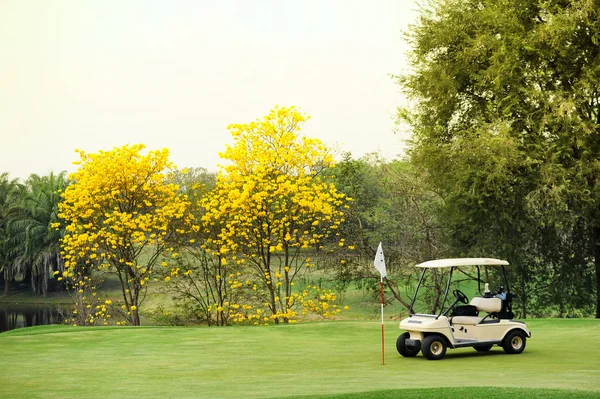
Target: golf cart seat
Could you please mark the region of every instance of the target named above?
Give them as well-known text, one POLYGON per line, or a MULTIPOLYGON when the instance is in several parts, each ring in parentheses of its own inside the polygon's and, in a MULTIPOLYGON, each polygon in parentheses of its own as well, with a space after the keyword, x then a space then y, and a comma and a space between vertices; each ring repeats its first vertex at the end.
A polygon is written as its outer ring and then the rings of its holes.
POLYGON ((502 308, 502 302, 500 298, 495 297, 491 298, 477 297, 473 297, 470 302, 470 304, 476 307, 478 311, 484 311, 490 313, 496 312, 500 312, 502 308))
MULTIPOLYGON (((492 313, 499 312, 502 307, 502 302, 500 298, 495 298, 473 297, 470 302, 470 305, 475 307, 478 312, 485 311, 483 312, 492 313)), ((484 319, 478 316, 456 315, 451 318, 451 324, 476 325, 480 323, 484 319)))

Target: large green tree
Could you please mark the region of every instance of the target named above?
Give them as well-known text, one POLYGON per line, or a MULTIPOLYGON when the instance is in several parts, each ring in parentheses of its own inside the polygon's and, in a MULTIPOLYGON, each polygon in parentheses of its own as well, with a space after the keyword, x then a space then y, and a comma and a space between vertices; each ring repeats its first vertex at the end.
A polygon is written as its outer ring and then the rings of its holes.
MULTIPOLYGON (((447 219, 454 229, 459 251, 474 253, 483 252, 505 257, 518 265, 522 293, 547 285, 550 292, 595 292, 596 317, 600 317, 600 60, 600 8, 597 1, 471 0, 442 0, 429 3, 407 35, 412 47, 412 72, 400 77, 399 82, 412 101, 410 109, 401 110, 401 116, 412 125, 414 133, 413 160, 429 171, 430 182, 444 194, 447 205, 447 219)), ((557 299, 560 305, 575 299, 577 294, 557 299)))
MULTIPOLYGON (((409 308, 411 293, 403 292, 399 287, 410 287, 412 278, 418 278, 418 272, 412 265, 427 260, 446 256, 447 250, 447 230, 442 226, 438 217, 440 208, 444 206, 442 198, 424 184, 423 177, 407 160, 386 161, 376 154, 370 154, 359 159, 353 159, 350 154, 345 154, 342 161, 337 164, 333 170, 336 185, 340 190, 353 199, 349 204, 345 222, 340 229, 340 234, 357 249, 350 251, 341 251, 340 257, 345 261, 335 263, 336 280, 346 282, 355 281, 359 282, 366 277, 370 283, 377 273, 372 266, 373 256, 380 241, 383 243, 388 274, 386 282, 394 298, 409 308)), ((435 309, 439 304, 440 295, 443 291, 441 274, 436 274, 425 283, 431 288, 431 309, 435 309)))

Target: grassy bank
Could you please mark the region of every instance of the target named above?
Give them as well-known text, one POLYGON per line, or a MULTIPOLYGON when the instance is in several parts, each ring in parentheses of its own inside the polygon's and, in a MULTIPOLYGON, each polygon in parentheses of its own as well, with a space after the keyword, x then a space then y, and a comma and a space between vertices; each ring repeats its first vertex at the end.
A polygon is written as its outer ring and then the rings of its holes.
MULTIPOLYGON (((376 320, 380 318, 379 297, 373 295, 365 290, 350 286, 346 291, 338 293, 341 305, 349 305, 349 310, 343 312, 338 318, 342 320, 376 320)), ((71 297, 67 291, 57 292, 49 292, 45 297, 26 291, 11 291, 8 296, 0 296, 0 305, 16 306, 25 305, 62 305, 66 308, 72 305, 71 297)), ((176 309, 176 304, 171 295, 165 292, 162 280, 151 284, 146 298, 140 308, 146 324, 153 324, 149 314, 160 305, 166 310, 171 312, 176 309)), ((123 301, 119 281, 112 275, 98 288, 98 295, 104 299, 110 299, 115 303, 123 301)), ((407 309, 398 302, 394 302, 386 306, 385 314, 386 320, 398 320, 407 315, 407 309)), ((309 284, 317 284, 320 280, 316 279, 309 284)))
POLYGON ((28 291, 11 291, 8 296, 0 295, 0 304, 19 305, 23 304, 38 305, 66 304, 71 303, 68 292, 50 292, 45 297, 34 294, 28 291))
MULTIPOLYGON (((75 397, 99 398, 114 397, 163 397, 258 398, 309 395, 313 397, 351 393, 357 398, 393 397, 393 389, 455 387, 460 398, 465 387, 491 386, 535 389, 522 397, 543 388, 595 391, 593 395, 600 395, 600 350, 597 343, 600 339, 600 320, 530 320, 533 336, 523 354, 510 356, 497 347, 485 355, 470 349, 451 350, 443 361, 430 362, 421 357, 408 359, 398 356, 393 345, 398 334, 397 324, 388 322, 386 340, 386 366, 381 366, 379 325, 375 322, 333 322, 264 327, 198 328, 159 327, 83 328, 53 326, 16 330, 0 335, 0 365, 0 397, 21 398, 45 397, 50 398, 75 397)), ((443 389, 432 397, 448 397, 443 389)), ((487 396, 478 391, 477 397, 487 396)), ((551 395, 557 391, 544 391, 551 395)))
MULTIPOLYGON (((49 292, 44 296, 33 293, 27 286, 27 288, 18 290, 12 289, 7 296, 0 295, 0 304, 17 305, 21 305, 25 304, 32 305, 47 305, 70 304, 72 303, 69 292, 64 290, 56 292, 49 292)), ((104 282, 102 286, 100 286, 98 292, 103 297, 114 299, 121 299, 121 289, 118 280, 115 278, 111 277, 104 282)))

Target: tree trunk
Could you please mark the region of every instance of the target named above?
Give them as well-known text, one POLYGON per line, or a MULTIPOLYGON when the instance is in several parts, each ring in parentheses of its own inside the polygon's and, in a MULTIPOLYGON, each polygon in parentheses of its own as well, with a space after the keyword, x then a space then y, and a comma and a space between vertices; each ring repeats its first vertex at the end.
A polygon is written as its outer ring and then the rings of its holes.
POLYGON ((521 266, 521 318, 526 319, 527 317, 527 300, 526 281, 526 276, 521 266))
POLYGON ((8 266, 6 266, 6 268, 4 272, 4 284, 5 282, 4 289, 4 296, 8 296, 10 280, 11 280, 9 275, 8 272, 8 266))
POLYGON ((141 289, 140 285, 139 285, 136 280, 133 284, 134 284, 133 291, 132 305, 135 305, 136 309, 132 312, 132 324, 135 326, 140 326, 141 324, 139 312, 139 296, 141 289))
POLYGON ((135 326, 139 326, 141 325, 140 320, 139 313, 136 308, 136 310, 133 312, 132 319, 133 323, 131 323, 135 326))
MULTIPOLYGON (((265 283, 269 292, 270 297, 269 300, 270 304, 269 307, 273 315, 277 314, 277 304, 275 300, 275 288, 273 287, 272 272, 270 268, 270 254, 267 254, 266 261, 264 265, 265 279, 265 283), (268 278, 265 276, 268 275, 268 278)), ((277 325, 280 323, 279 318, 278 317, 274 319, 274 323, 277 325)))
POLYGON ((407 301, 402 298, 399 286, 396 282, 385 277, 385 281, 387 285, 392 293, 395 299, 399 301, 408 310, 410 309, 410 305, 411 303, 407 301))
POLYGON ((26 284, 30 284, 31 288, 34 293, 37 293, 35 284, 34 283, 33 274, 30 266, 28 265, 27 264, 23 277, 22 283, 26 284))
POLYGON ((48 269, 51 265, 44 264, 44 269, 42 277, 41 288, 41 292, 43 297, 46 297, 47 292, 48 288, 48 282, 49 278, 48 274, 48 269))
POLYGON ((594 226, 593 229, 593 246, 594 260, 596 276, 596 313, 595 317, 600 319, 600 226, 594 226))

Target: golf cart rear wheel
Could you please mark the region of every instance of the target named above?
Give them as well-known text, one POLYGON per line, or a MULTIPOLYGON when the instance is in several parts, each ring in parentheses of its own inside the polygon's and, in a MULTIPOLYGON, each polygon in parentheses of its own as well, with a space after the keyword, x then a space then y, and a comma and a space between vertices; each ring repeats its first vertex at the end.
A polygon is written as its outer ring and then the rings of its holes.
POLYGON ((421 349, 406 345, 406 340, 410 338, 410 333, 402 333, 398 338, 396 342, 396 347, 398 352, 404 357, 415 357, 419 352, 421 349))
POLYGON ((445 340, 442 336, 438 335, 430 335, 424 338, 421 349, 423 356, 430 360, 438 360, 443 358, 446 352, 447 346, 445 340))
POLYGON ((486 345, 484 346, 475 346, 474 349, 479 352, 488 352, 494 346, 492 345, 486 345))
POLYGON ((525 349, 526 343, 526 338, 522 331, 515 330, 508 333, 504 339, 502 344, 504 351, 508 354, 520 354, 525 349))

